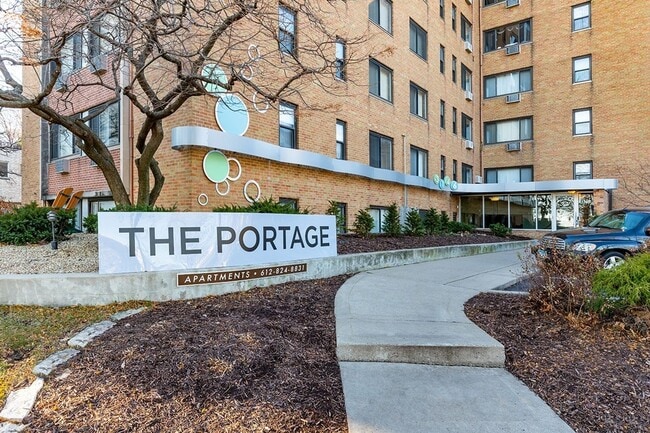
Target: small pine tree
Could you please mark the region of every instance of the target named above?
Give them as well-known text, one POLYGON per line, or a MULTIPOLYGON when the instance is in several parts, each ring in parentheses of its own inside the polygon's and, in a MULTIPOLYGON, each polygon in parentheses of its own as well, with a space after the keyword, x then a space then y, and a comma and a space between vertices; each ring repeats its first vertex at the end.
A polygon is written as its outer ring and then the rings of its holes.
POLYGON ((418 209, 413 208, 408 211, 406 218, 404 232, 405 234, 413 236, 420 236, 424 235, 425 231, 424 224, 422 218, 418 209))
POLYGON ((366 209, 360 209, 355 216, 355 220, 353 224, 353 232, 361 236, 365 237, 369 236, 375 225, 374 220, 370 214, 366 209))
POLYGON ((397 205, 394 203, 388 207, 386 217, 383 222, 382 227, 382 231, 387 234, 391 236, 397 236, 401 235, 401 228, 399 212, 397 205))
POLYGON ((446 211, 442 211, 440 217, 440 224, 439 231, 445 233, 451 232, 450 227, 450 220, 448 215, 446 211))
POLYGON ((337 233, 344 233, 346 230, 345 223, 345 219, 341 212, 341 210, 338 203, 334 201, 328 200, 329 206, 325 213, 328 215, 332 215, 336 217, 336 223, 337 233))
POLYGON ((424 224, 425 230, 427 234, 433 234, 441 232, 441 224, 440 215, 435 208, 430 208, 426 213, 424 220, 424 224))

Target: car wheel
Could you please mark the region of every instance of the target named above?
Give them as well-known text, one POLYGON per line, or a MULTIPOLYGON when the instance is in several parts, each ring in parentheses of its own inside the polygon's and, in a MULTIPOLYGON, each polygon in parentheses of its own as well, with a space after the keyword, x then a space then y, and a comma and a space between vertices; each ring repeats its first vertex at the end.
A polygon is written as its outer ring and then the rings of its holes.
POLYGON ((622 264, 625 260, 626 256, 622 253, 617 251, 611 251, 606 253, 602 255, 603 263, 603 267, 606 269, 611 269, 622 264))

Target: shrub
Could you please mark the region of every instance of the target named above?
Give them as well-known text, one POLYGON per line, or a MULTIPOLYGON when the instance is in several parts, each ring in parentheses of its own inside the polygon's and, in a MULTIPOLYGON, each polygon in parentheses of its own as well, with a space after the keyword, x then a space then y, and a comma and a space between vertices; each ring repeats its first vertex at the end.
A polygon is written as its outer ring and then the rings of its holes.
MULTIPOLYGON (((43 242, 52 239, 52 227, 50 222, 47 218, 47 213, 53 208, 45 207, 39 207, 33 202, 29 204, 21 207, 16 207, 13 211, 0 215, 0 242, 18 245, 43 242)), ((55 211, 58 218, 55 235, 57 239, 63 239, 65 234, 69 232, 73 220, 76 214, 76 210, 69 210, 59 209, 55 211)))
POLYGON ((98 218, 97 214, 93 214, 89 215, 83 219, 83 227, 86 229, 87 233, 97 233, 98 229, 98 218))
POLYGON ((469 233, 474 232, 475 228, 473 225, 456 221, 449 221, 447 224, 447 230, 445 230, 452 233, 471 232, 469 233))
POLYGON ((632 307, 650 307, 650 253, 644 253, 627 259, 623 264, 611 269, 602 269, 593 277, 593 287, 594 297, 590 305, 593 310, 602 316, 609 316, 615 313, 620 313, 632 307))
POLYGON ((418 209, 413 208, 408 211, 406 218, 404 232, 405 234, 413 236, 420 236, 424 235, 425 231, 424 224, 422 218, 418 209))
POLYGON ((336 223, 337 233, 343 233, 346 231, 344 215, 342 213, 338 203, 330 200, 328 209, 326 211, 326 215, 332 215, 336 217, 336 223))
POLYGON ((500 223, 490 224, 489 229, 491 230, 492 234, 500 237, 504 237, 511 234, 512 233, 512 229, 500 223))
POLYGON ((241 205, 233 204, 220 206, 212 209, 215 212, 250 213, 261 213, 284 214, 310 214, 309 210, 300 210, 298 206, 294 206, 288 203, 283 203, 279 201, 275 200, 271 196, 271 198, 259 200, 249 205, 241 205))
POLYGON ((382 224, 382 232, 383 232, 390 236, 397 236, 401 235, 401 228, 399 212, 397 205, 394 203, 388 207, 387 211, 386 216, 382 224))
POLYGON ((356 215, 355 220, 353 226, 353 232, 361 236, 366 237, 370 234, 373 229, 375 225, 374 220, 370 214, 366 209, 360 209, 356 215))
POLYGON ((448 214, 444 211, 442 211, 440 215, 440 231, 445 233, 451 231, 449 230, 450 220, 448 214))
POLYGON ((425 217, 423 221, 426 233, 429 234, 439 233, 443 231, 441 223, 441 216, 435 208, 431 208, 426 212, 425 217))

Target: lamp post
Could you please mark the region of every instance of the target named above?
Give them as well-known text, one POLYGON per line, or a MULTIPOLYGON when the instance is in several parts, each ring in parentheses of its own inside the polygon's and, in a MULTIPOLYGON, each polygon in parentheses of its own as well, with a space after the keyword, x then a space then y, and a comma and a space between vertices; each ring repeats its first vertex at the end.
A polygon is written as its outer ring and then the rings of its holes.
POLYGON ((55 235, 55 223, 56 223, 58 219, 57 215, 55 211, 52 210, 47 213, 47 220, 51 222, 52 232, 52 237, 51 248, 54 250, 58 249, 58 246, 55 235))

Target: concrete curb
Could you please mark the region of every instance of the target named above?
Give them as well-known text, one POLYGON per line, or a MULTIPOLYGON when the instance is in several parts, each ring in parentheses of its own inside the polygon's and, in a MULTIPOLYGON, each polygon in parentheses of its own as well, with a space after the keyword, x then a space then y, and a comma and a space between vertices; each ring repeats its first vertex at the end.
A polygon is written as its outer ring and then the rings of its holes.
MULTIPOLYGON (((103 305, 134 300, 162 301, 199 298, 214 295, 245 291, 255 287, 263 287, 290 281, 297 281, 324 278, 345 274, 456 257, 506 251, 524 248, 534 243, 534 241, 517 241, 513 242, 482 244, 460 245, 345 255, 302 261, 307 264, 307 272, 240 281, 190 286, 177 286, 177 274, 188 272, 189 270, 116 274, 79 274, 4 275, 0 281, 0 305, 10 305, 68 306, 73 305, 103 305)), ((201 272, 218 272, 242 270, 242 268, 201 269, 201 272)))

